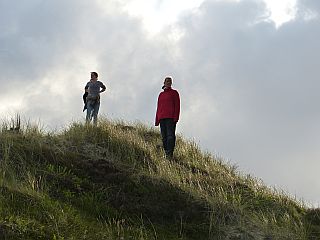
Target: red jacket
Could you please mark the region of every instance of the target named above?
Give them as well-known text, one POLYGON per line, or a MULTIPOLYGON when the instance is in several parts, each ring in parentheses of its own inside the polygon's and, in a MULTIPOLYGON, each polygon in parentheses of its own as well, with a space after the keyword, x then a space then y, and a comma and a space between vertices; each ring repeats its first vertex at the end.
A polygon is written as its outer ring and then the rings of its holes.
POLYGON ((159 94, 157 108, 155 123, 156 126, 158 126, 160 122, 161 119, 168 118, 173 118, 174 122, 178 122, 179 118, 180 108, 180 102, 179 93, 171 88, 168 88, 159 94))

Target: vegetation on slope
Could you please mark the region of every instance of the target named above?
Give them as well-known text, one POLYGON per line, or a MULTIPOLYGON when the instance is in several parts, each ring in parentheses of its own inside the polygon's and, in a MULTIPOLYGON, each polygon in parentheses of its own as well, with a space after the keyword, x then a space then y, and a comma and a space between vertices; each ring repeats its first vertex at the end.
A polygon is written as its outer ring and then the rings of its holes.
POLYGON ((301 203, 283 194, 270 189, 253 177, 240 175, 234 167, 228 165, 207 153, 202 153, 196 144, 178 137, 174 160, 169 161, 164 158, 160 145, 161 139, 158 131, 140 124, 128 125, 122 122, 111 122, 105 119, 96 127, 75 123, 60 133, 44 133, 36 127, 26 127, 23 131, 16 133, 2 129, 0 136, 0 239, 124 239, 186 239, 320 239, 320 211, 316 209, 308 209, 301 203))

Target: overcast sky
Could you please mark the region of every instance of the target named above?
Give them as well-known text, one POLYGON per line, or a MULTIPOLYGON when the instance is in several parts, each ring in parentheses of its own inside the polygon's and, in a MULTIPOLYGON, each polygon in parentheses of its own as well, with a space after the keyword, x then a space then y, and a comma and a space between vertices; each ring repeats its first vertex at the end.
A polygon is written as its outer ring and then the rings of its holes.
POLYGON ((232 164, 236 164, 243 173, 249 173, 261 179, 268 185, 278 187, 317 206, 320 202, 320 183, 319 179, 320 159, 320 87, 319 46, 320 28, 319 16, 320 10, 320 0, 277 1, 243 0, 190 0, 186 1, 160 0, 57 0, 53 1, 35 0, 0 0, 0 81, 2 89, 0 111, 2 118, 19 112, 27 119, 40 122, 48 129, 60 128, 74 120, 84 120, 82 101, 83 88, 89 79, 90 71, 97 71, 101 81, 107 85, 108 90, 102 96, 100 113, 112 119, 137 120, 153 126, 157 98, 165 75, 173 76, 175 88, 180 92, 182 112, 177 131, 184 136, 195 140, 204 149, 221 156, 232 164))

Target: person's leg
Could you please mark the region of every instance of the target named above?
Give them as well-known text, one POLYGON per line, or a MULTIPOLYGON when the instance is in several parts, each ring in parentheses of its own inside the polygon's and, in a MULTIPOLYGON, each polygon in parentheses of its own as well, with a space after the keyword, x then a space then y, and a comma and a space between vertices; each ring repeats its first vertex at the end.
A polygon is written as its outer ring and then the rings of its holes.
POLYGON ((96 101, 94 105, 93 114, 92 113, 93 117, 93 121, 94 125, 97 125, 97 118, 100 106, 100 101, 96 101))
POLYGON ((176 123, 172 120, 174 119, 168 119, 167 124, 167 154, 169 158, 171 158, 173 157, 174 147, 175 149, 176 135, 175 137, 176 123))
POLYGON ((93 108, 92 101, 90 100, 88 101, 87 102, 87 110, 86 119, 86 123, 90 123, 92 118, 92 114, 93 108))
POLYGON ((167 123, 166 125, 167 121, 166 120, 168 119, 161 119, 160 122, 160 127, 162 139, 163 144, 163 148, 167 156, 167 123))

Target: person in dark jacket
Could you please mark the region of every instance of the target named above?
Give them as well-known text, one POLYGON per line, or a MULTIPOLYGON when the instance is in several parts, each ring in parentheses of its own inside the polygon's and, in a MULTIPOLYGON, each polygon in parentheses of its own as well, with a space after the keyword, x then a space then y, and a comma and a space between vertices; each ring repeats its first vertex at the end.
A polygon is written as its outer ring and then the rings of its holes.
POLYGON ((163 147, 167 158, 172 159, 174 150, 175 147, 176 137, 175 135, 176 125, 179 119, 180 109, 180 99, 178 91, 171 88, 172 84, 172 77, 166 77, 164 81, 164 86, 162 87, 163 91, 159 94, 156 113, 155 126, 158 126, 160 123, 160 128, 162 137, 163 147))
POLYGON ((91 72, 91 77, 90 81, 86 84, 85 89, 85 93, 83 97, 85 100, 85 105, 84 110, 86 109, 87 110, 86 119, 86 123, 90 123, 93 117, 93 122, 95 126, 97 123, 97 117, 100 105, 100 93, 104 92, 106 89, 105 85, 100 81, 98 81, 98 73, 94 72, 91 72))

